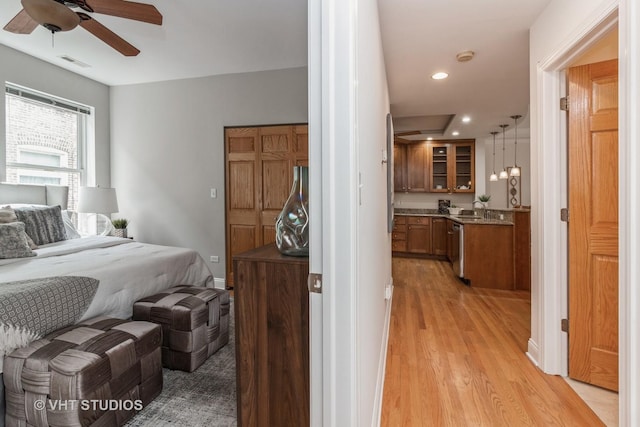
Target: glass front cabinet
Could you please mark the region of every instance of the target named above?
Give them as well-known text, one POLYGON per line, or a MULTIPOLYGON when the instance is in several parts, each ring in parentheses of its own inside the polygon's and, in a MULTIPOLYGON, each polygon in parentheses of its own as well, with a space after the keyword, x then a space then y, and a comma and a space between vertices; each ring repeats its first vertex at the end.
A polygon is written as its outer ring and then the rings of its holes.
POLYGON ((430 192, 441 193, 475 193, 475 152, 474 148, 475 144, 475 140, 463 140, 465 141, 446 142, 435 142, 430 144, 429 150, 431 171, 430 176, 430 192))

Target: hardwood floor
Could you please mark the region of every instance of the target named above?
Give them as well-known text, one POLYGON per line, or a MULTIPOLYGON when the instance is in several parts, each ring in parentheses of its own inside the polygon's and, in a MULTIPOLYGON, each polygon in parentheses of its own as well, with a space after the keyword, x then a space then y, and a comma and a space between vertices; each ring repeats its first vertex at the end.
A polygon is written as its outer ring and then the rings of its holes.
POLYGON ((603 426, 602 422, 561 377, 544 374, 531 363, 525 354, 530 326, 530 297, 527 291, 508 291, 468 288, 455 278, 448 263, 440 261, 403 258, 393 258, 394 291, 382 411, 381 426, 603 426))

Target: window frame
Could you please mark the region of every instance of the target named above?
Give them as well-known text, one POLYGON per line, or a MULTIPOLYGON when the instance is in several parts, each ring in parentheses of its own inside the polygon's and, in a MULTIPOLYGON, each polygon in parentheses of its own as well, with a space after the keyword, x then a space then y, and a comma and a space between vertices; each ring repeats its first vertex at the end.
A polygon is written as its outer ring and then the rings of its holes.
MULTIPOLYGON (((12 161, 5 157, 5 170, 13 169, 18 171, 23 170, 39 171, 46 173, 77 174, 79 186, 86 186, 89 178, 87 172, 88 161, 87 157, 89 140, 88 133, 93 124, 92 122, 95 114, 94 108, 72 101, 12 83, 5 81, 5 105, 9 103, 8 96, 20 99, 21 101, 55 109, 62 109, 76 113, 77 123, 77 154, 76 167, 59 167, 12 161)), ((63 150, 32 145, 17 145, 16 160, 20 160, 20 151, 26 151, 55 154, 59 151, 67 155, 63 150)), ((9 129, 10 123, 7 111, 5 132, 9 129)), ((5 134, 5 154, 9 143, 8 139, 5 134)))

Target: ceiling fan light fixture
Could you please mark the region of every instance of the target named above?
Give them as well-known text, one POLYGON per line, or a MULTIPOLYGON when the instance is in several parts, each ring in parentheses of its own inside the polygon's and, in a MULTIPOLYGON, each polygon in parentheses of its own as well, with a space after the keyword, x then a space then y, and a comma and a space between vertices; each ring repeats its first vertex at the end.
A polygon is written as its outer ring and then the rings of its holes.
POLYGON ((80 24, 81 19, 78 15, 63 4, 52 0, 21 0, 22 5, 26 12, 32 19, 52 32, 67 31, 74 29, 80 24))

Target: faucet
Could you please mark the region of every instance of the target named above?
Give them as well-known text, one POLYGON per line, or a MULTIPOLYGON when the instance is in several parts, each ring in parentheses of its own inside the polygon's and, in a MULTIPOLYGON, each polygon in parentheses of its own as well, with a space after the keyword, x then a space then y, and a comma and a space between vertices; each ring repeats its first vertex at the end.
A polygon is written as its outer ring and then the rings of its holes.
MULTIPOLYGON (((481 205, 481 210, 483 211, 483 215, 482 215, 485 220, 491 219, 491 212, 485 207, 484 203, 478 200, 474 200, 472 203, 472 207, 475 207, 475 204, 478 203, 481 205)), ((477 214, 477 213, 474 208, 474 213, 477 214)))

